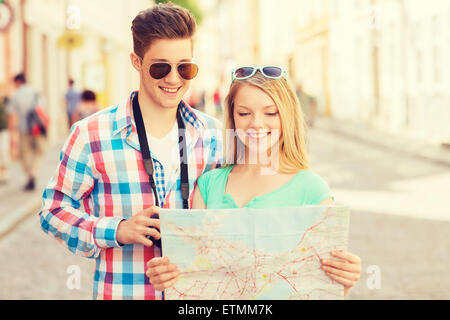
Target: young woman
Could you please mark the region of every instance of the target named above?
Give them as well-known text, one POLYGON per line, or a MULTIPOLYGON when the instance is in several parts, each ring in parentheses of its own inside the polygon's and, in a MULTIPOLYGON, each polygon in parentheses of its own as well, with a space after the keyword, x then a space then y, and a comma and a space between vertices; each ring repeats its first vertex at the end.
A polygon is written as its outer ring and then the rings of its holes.
MULTIPOLYGON (((281 67, 268 66, 264 67, 243 67, 235 69, 232 74, 232 84, 225 103, 225 166, 205 173, 198 179, 191 208, 199 209, 240 208, 265 208, 292 207, 306 205, 330 205, 334 203, 332 194, 326 182, 319 176, 309 169, 306 151, 304 121, 298 100, 287 80, 287 74, 281 67)), ((360 278, 361 262, 360 258, 348 252, 340 251, 331 254, 340 260, 328 259, 322 261, 322 268, 329 277, 342 284, 345 296, 360 278)), ((176 282, 180 274, 176 266, 167 257, 149 260, 147 274, 156 290, 163 290, 176 282)))

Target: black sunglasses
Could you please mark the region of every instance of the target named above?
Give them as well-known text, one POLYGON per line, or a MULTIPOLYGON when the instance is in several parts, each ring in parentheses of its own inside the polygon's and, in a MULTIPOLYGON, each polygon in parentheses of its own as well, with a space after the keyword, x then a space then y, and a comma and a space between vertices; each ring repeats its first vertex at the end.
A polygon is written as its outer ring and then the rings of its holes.
MULTIPOLYGON (((171 64, 164 62, 159 62, 151 65, 149 69, 150 76, 155 79, 161 79, 168 75, 171 72, 172 66, 171 64)), ((193 63, 188 62, 184 63, 181 63, 176 66, 178 73, 183 79, 187 80, 191 80, 197 75, 198 71, 198 66, 193 63)))

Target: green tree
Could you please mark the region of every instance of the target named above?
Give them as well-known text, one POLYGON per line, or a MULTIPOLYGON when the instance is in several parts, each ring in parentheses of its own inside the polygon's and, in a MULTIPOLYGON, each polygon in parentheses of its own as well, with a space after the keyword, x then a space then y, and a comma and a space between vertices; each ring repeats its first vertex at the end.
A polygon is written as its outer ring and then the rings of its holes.
POLYGON ((189 10, 194 16, 198 25, 200 25, 203 19, 204 14, 197 1, 195 0, 155 0, 155 3, 165 3, 172 2, 172 3, 185 8, 189 10))

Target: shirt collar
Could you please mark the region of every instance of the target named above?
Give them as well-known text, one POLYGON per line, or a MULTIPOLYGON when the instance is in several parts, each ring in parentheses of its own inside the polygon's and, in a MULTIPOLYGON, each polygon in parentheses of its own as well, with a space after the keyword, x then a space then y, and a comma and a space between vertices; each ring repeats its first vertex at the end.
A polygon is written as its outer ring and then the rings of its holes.
MULTIPOLYGON (((132 140, 134 146, 138 146, 137 131, 135 123, 131 116, 132 100, 139 91, 134 91, 124 102, 120 103, 117 107, 114 125, 113 126, 113 136, 121 132, 123 136, 132 140), (132 133, 137 137, 133 137, 129 137, 132 133)), ((196 141, 195 137, 198 136, 198 131, 206 128, 206 124, 204 120, 199 117, 185 101, 181 101, 179 105, 182 117, 186 125, 186 130, 189 135, 186 139, 196 141)))
POLYGON ((115 135, 124 130, 127 129, 126 134, 129 135, 133 126, 133 122, 131 116, 131 105, 132 97, 134 96, 135 92, 133 92, 130 97, 129 97, 124 101, 117 106, 114 124, 113 125, 113 135, 115 135))

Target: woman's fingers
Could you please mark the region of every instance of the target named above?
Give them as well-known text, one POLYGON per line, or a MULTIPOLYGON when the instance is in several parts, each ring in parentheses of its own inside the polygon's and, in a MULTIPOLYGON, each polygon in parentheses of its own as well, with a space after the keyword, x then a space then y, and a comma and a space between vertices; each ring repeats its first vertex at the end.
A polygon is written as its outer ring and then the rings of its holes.
POLYGON ((166 273, 170 273, 178 269, 177 265, 173 264, 169 264, 171 265, 161 265, 150 268, 148 269, 150 277, 157 277, 161 275, 166 273))
POLYGON ((147 262, 147 267, 148 269, 152 269, 159 266, 165 266, 169 265, 170 261, 171 260, 167 257, 157 257, 153 258, 147 262))
POLYGON ((350 253, 346 251, 334 251, 330 253, 334 257, 339 258, 339 260, 333 259, 325 259, 321 260, 322 265, 331 267, 342 270, 359 274, 361 271, 361 259, 357 256, 350 253))
POLYGON ((174 270, 176 271, 160 274, 158 275, 150 278, 151 280, 150 282, 154 285, 164 285, 169 282, 178 277, 181 273, 179 270, 174 270))
POLYGON ((322 260, 322 268, 330 278, 340 283, 347 289, 351 288, 356 284, 360 277, 361 269, 361 259, 357 256, 345 251, 334 251, 330 253, 334 257, 339 258, 339 260, 331 259, 326 259, 322 260))
POLYGON ((348 288, 354 286, 355 283, 354 282, 350 280, 335 274, 326 272, 328 273, 326 274, 332 279, 343 285, 344 287, 348 288))
POLYGON ((329 259, 324 259, 326 260, 322 260, 322 265, 346 271, 353 272, 360 272, 360 268, 358 265, 340 261, 329 259))
POLYGON ((171 280, 167 282, 163 283, 161 283, 153 284, 154 288, 159 291, 163 291, 168 288, 171 287, 178 281, 179 275, 178 275, 171 280))
POLYGON ((328 274, 332 274, 348 280, 354 283, 359 280, 359 273, 355 272, 351 272, 345 271, 331 267, 327 266, 322 266, 322 269, 328 274))
POLYGON ((147 268, 146 274, 149 279, 150 283, 154 286, 155 289, 161 291, 173 285, 178 279, 181 273, 178 269, 178 265, 170 263, 170 259, 166 257, 159 258, 154 258, 150 260, 147 264, 148 270, 147 268))
POLYGON ((346 251, 340 250, 339 251, 335 251, 331 252, 331 254, 332 256, 346 260, 351 263, 355 264, 359 264, 361 263, 361 259, 357 256, 346 251))

